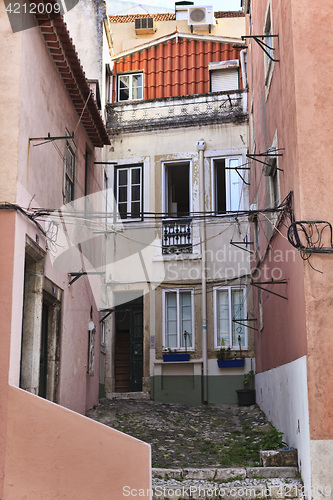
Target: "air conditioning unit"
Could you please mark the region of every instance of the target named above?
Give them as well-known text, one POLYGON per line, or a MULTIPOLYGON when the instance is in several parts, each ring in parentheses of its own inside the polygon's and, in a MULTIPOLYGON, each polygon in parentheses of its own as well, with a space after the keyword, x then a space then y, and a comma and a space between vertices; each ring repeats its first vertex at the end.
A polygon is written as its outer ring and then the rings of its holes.
POLYGON ((144 18, 136 18, 135 21, 135 32, 140 35, 143 34, 152 34, 156 31, 155 26, 155 19, 152 17, 146 17, 144 18))
POLYGON ((199 7, 188 7, 188 24, 198 29, 208 29, 209 26, 215 25, 214 11, 212 6, 205 6, 199 7))

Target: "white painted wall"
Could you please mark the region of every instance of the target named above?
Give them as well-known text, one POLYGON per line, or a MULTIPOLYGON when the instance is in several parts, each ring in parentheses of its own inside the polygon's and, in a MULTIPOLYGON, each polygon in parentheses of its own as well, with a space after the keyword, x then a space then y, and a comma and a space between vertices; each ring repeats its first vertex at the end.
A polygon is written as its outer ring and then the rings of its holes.
POLYGON ((265 413, 268 418, 277 429, 284 433, 284 439, 290 447, 298 448, 298 455, 299 465, 306 492, 310 492, 311 488, 310 434, 309 429, 309 419, 307 385, 307 377, 306 356, 297 360, 279 367, 262 373, 256 374, 255 380, 256 386, 256 402, 265 413))

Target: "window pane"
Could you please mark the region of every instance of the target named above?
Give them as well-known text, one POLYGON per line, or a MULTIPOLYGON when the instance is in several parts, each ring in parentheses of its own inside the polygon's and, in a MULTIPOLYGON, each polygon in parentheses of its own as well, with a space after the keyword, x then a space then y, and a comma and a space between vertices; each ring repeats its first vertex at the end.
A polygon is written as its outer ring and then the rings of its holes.
POLYGON ((129 76, 123 75, 121 76, 119 76, 119 100, 128 100, 129 98, 129 76))
POLYGON ((139 75, 132 75, 132 99, 142 99, 142 92, 143 78, 141 74, 137 74, 139 75))
POLYGON ((135 184, 140 184, 141 175, 141 169, 139 168, 132 168, 132 185, 135 184))
POLYGON ((127 185, 127 170, 118 170, 118 182, 119 186, 126 185, 127 185))
MULTIPOLYGON (((244 303, 243 290, 232 290, 232 298, 231 296, 232 304, 232 319, 244 320, 245 316, 244 315, 244 303)), ((232 325, 232 337, 233 337, 232 341, 234 346, 239 346, 239 338, 240 336, 241 345, 245 347, 245 327, 237 323, 233 322, 232 325)))
POLYGON ((127 217, 127 203, 118 203, 118 208, 120 216, 122 219, 126 219, 127 217))
POLYGON ((191 296, 191 292, 180 292, 181 322, 181 347, 185 347, 185 339, 184 332, 186 331, 188 335, 186 337, 186 343, 187 347, 192 347, 192 311, 191 296))
POLYGON ((215 210, 219 213, 226 213, 226 183, 225 178, 226 180, 225 169, 225 159, 214 160, 215 176, 215 210))
POLYGON ((140 200, 140 186, 132 186, 131 192, 132 200, 132 201, 136 201, 140 200))
POLYGON ((177 297, 175 292, 171 292, 166 294, 166 343, 167 343, 166 347, 175 348, 177 347, 177 297))
POLYGON ((126 202, 127 200, 127 186, 122 186, 124 187, 119 187, 118 194, 118 201, 119 203, 126 202))
POLYGON ((229 301, 228 290, 221 290, 217 292, 217 337, 218 345, 229 347, 230 345, 229 320, 229 301))
POLYGON ((132 202, 131 205, 131 217, 134 218, 139 218, 140 216, 140 202, 132 202))
POLYGON ((238 166, 239 164, 237 159, 229 159, 229 166, 232 168, 229 170, 230 174, 230 211, 236 211, 242 208, 241 201, 242 186, 242 182, 240 177, 237 172, 234 168, 238 166))

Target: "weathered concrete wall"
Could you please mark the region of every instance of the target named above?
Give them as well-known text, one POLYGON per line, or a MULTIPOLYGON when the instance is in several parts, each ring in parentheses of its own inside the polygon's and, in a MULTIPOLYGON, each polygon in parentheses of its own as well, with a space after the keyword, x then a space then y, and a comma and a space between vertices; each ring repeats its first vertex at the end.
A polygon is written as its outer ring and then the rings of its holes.
POLYGON ((310 487, 310 474, 311 468, 310 445, 308 400, 307 381, 307 359, 304 357, 295 361, 262 373, 256 374, 256 401, 276 428, 284 433, 283 439, 289 446, 297 449, 300 469, 305 482, 305 487, 307 491, 310 487))
POLYGON ((16 63, 21 59, 22 49, 22 35, 21 31, 13 35, 5 9, 5 4, 1 2, 0 9, 0 34, 2 42, 2 48, 0 56, 0 85, 2 90, 0 94, 0 123, 2 132, 1 145, 1 158, 0 173, 1 179, 7 179, 6 185, 0 181, 0 197, 1 201, 15 202, 16 190, 18 152, 20 109, 21 76, 22 70, 21 65, 16 63))
MULTIPOLYGON (((177 30, 181 33, 190 33, 190 27, 187 20, 175 20, 173 21, 156 21, 156 33, 148 35, 136 35, 134 27, 134 22, 128 23, 118 23, 110 22, 110 26, 113 34, 114 46, 114 50, 115 54, 132 48, 150 41, 173 33, 177 30)), ((212 29, 211 35, 235 39, 241 37, 245 32, 245 17, 238 17, 236 18, 223 18, 217 19, 217 23, 212 29)), ((209 35, 209 30, 197 30, 194 28, 193 32, 197 35, 209 35)))

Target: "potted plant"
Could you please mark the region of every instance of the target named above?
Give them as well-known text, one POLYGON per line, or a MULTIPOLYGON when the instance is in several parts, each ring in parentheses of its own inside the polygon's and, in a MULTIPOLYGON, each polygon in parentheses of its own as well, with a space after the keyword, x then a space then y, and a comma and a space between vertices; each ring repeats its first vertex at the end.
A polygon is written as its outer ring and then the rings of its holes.
POLYGON ((247 406, 255 404, 255 399, 254 378, 254 374, 253 370, 248 371, 250 372, 244 374, 243 383, 243 387, 245 388, 238 390, 236 390, 238 398, 238 404, 242 406, 247 406))
POLYGON ((230 347, 226 348, 222 346, 216 354, 218 367, 221 368, 226 367, 239 367, 244 366, 245 361, 243 357, 240 358, 232 357, 231 349, 230 347))
POLYGON ((163 362, 168 362, 189 361, 190 357, 190 354, 186 352, 178 352, 172 351, 169 347, 167 351, 163 353, 163 362))

